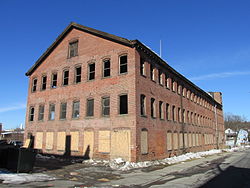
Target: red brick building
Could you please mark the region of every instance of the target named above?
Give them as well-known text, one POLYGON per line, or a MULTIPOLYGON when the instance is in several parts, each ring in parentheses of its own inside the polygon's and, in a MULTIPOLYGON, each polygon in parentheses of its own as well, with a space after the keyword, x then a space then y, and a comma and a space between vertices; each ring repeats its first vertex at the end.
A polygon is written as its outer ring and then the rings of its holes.
POLYGON ((29 84, 25 135, 26 139, 30 135, 34 136, 34 146, 46 153, 62 155, 66 153, 93 158, 110 159, 120 157, 126 160, 137 161, 160 159, 190 151, 199 151, 223 146, 224 127, 221 92, 207 93, 195 85, 171 67, 163 60, 138 40, 129 40, 77 24, 72 22, 48 49, 26 73, 29 78, 29 84))

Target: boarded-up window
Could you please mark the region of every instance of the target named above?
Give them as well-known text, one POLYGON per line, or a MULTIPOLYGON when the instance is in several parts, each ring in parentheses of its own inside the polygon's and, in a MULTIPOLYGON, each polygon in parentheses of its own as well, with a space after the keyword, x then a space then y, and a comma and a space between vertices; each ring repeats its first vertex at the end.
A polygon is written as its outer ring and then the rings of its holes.
POLYGON ((197 133, 195 134, 196 142, 196 146, 199 146, 199 138, 197 133))
POLYGON ((163 74, 159 69, 158 76, 158 81, 160 85, 163 85, 163 74))
POLYGON ((188 136, 188 144, 189 142, 188 146, 191 147, 192 147, 192 133, 189 133, 188 136))
POLYGON ((37 132, 35 138, 35 148, 38 149, 42 149, 43 141, 43 132, 37 132))
POLYGON ((71 138, 71 151, 78 151, 79 149, 78 150, 79 142, 79 132, 75 132, 77 131, 73 132, 70 132, 71 138))
POLYGON ((155 69, 156 70, 154 66, 152 65, 150 65, 150 76, 151 80, 155 81, 155 71, 156 73, 155 69))
POLYGON ((181 122, 182 122, 181 110, 182 109, 178 108, 178 121, 181 122))
POLYGON ((81 67, 76 67, 75 70, 75 83, 80 83, 81 81, 81 71, 82 73, 81 67))
POLYGON ((54 133, 52 132, 47 132, 46 135, 46 149, 48 150, 52 150, 53 148, 53 143, 54 133))
POLYGON ((172 133, 171 132, 167 132, 167 150, 172 150, 172 133))
POLYGON ((140 74, 144 76, 146 76, 146 71, 145 60, 142 58, 140 58, 140 74))
POLYGON ((111 60, 107 59, 103 61, 103 77, 109 77, 110 75, 110 61, 111 60))
POLYGON ((188 147, 188 134, 186 133, 184 133, 184 141, 185 147, 188 147))
POLYGON ((173 148, 174 150, 178 149, 178 133, 173 133, 173 148))
POLYGON ((147 154, 148 152, 148 131, 145 129, 144 128, 141 132, 141 154, 147 154))
POLYGON ((86 115, 90 117, 90 116, 94 116, 94 99, 87 99, 87 111, 86 115))
POLYGON ((183 133, 180 132, 179 135, 179 144, 180 148, 183 148, 183 133))
POLYGON ((88 72, 89 70, 88 75, 88 80, 94 80, 95 78, 95 63, 92 63, 88 65, 88 72))
POLYGON ((119 60, 120 58, 120 74, 127 73, 128 71, 128 67, 127 63, 128 63, 127 59, 127 55, 122 55, 124 56, 120 56, 119 60))
POLYGON ((99 131, 98 144, 98 151, 100 152, 109 153, 110 151, 110 131, 99 131))
POLYGON ((128 114, 128 95, 122 95, 118 97, 120 98, 119 102, 120 100, 119 110, 119 114, 128 114))
POLYGON ((60 151, 64 151, 65 149, 66 134, 65 132, 58 132, 57 135, 57 150, 60 151))
POLYGON ((196 142, 195 139, 196 141, 195 137, 195 133, 193 133, 192 136, 192 145, 195 146, 196 146, 196 142))
POLYGON ((110 97, 103 97, 102 100, 102 115, 105 116, 109 116, 110 114, 110 97))
POLYGON ((176 110, 174 104, 172 107, 172 117, 173 121, 176 121, 176 110))

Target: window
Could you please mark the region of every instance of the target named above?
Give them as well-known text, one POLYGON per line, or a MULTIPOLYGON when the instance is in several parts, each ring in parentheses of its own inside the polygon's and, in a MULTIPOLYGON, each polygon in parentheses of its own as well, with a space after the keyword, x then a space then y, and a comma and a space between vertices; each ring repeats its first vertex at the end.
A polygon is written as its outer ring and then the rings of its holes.
POLYGON ((57 73, 53 73, 52 75, 52 79, 51 88, 56 88, 57 86, 57 73))
POLYGON ((187 99, 191 98, 190 97, 190 91, 188 89, 187 94, 187 99))
POLYGON ((167 145, 166 143, 167 147, 167 150, 172 150, 173 147, 172 142, 172 133, 171 132, 167 132, 167 145))
POLYGON ((60 119, 66 119, 67 107, 67 103, 61 103, 60 110, 60 119))
POLYGON ((170 79, 165 73, 165 85, 168 90, 170 87, 170 79))
POLYGON ((186 88, 183 88, 182 92, 182 96, 185 97, 186 92, 186 88))
POLYGON ((42 76, 42 81, 41 90, 46 90, 47 78, 47 76, 42 76))
POLYGON ((161 101, 159 101, 159 115, 160 119, 164 119, 164 113, 163 106, 163 102, 161 101))
POLYGON ((78 41, 74 41, 74 42, 69 43, 69 55, 68 56, 69 58, 74 57, 78 55, 78 41))
POLYGON ((64 70, 63 75, 63 86, 67 86, 69 83, 69 70, 64 70))
POLYGON ((186 123, 186 116, 185 109, 183 109, 183 122, 186 123))
POLYGON ((141 105, 141 116, 146 116, 146 99, 145 95, 141 95, 140 97, 141 105))
POLYGON ((30 121, 34 121, 34 112, 35 108, 34 107, 30 107, 29 120, 30 121))
POLYGON ((34 78, 32 82, 32 92, 35 92, 37 89, 37 78, 34 78))
POLYGON ((155 69, 152 64, 151 66, 150 64, 150 76, 151 80, 155 81, 155 69))
POLYGON ((75 83, 80 83, 81 81, 81 74, 82 70, 81 67, 76 67, 75 70, 75 83))
POLYGON ((178 121, 181 122, 182 122, 181 110, 182 109, 178 108, 178 121))
POLYGON ((176 81, 175 83, 174 79, 172 79, 172 91, 174 91, 175 93, 176 89, 176 81))
POLYGON ((50 104, 49 107, 49 120, 54 120, 55 118, 55 104, 50 104))
POLYGON ((145 60, 142 58, 140 58, 140 73, 142 76, 146 76, 146 71, 145 60))
POLYGON ((39 105, 39 109, 38 120, 41 121, 44 119, 44 105, 39 105))
POLYGON ((190 112, 188 110, 187 112, 187 116, 188 120, 187 118, 187 123, 189 123, 190 125, 191 120, 190 116, 190 112))
POLYGON ((75 101, 73 102, 72 111, 72 118, 79 118, 80 114, 80 102, 79 101, 75 101))
POLYGON ((176 121, 176 110, 174 104, 172 107, 172 115, 173 121, 176 121))
POLYGON ((182 86, 180 84, 178 87, 178 94, 182 94, 181 93, 182 86))
POLYGON ((105 116, 109 116, 110 114, 110 97, 103 97, 102 100, 102 115, 105 116))
POLYGON ((160 85, 163 85, 163 74, 159 69, 158 80, 160 85))
POLYGON ((141 154, 147 154, 148 152, 148 133, 147 129, 142 129, 141 132, 141 154))
POLYGON ((166 104, 166 116, 167 120, 170 120, 170 106, 167 102, 166 104))
POLYGON ((128 96, 126 95, 121 95, 120 98, 120 103, 119 107, 120 111, 119 114, 128 114, 128 96))
POLYGON ((93 64, 89 64, 88 67, 89 74, 88 75, 88 80, 94 80, 95 78, 95 63, 91 63, 93 64))
POLYGON ((110 60, 108 59, 106 60, 104 60, 103 63, 103 77, 109 77, 110 75, 110 60))
POLYGON ((89 117, 94 116, 94 99, 87 99, 87 114, 85 114, 89 117))
POLYGON ((156 118, 156 109, 155 104, 156 106, 155 102, 155 99, 153 98, 151 98, 151 116, 152 118, 156 118))
POLYGON ((128 70, 126 69, 128 68, 127 65, 127 55, 122 55, 124 56, 120 56, 120 74, 125 73, 127 73, 128 70))

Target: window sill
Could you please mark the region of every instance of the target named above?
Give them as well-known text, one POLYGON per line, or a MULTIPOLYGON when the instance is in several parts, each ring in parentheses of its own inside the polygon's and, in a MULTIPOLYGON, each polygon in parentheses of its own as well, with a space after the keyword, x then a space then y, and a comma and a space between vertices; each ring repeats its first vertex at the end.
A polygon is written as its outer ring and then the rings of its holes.
POLYGON ((119 76, 126 75, 129 73, 127 72, 123 72, 125 73, 119 73, 119 76))
POLYGON ((67 57, 67 59, 71 59, 75 57, 78 57, 78 53, 77 55, 71 57, 67 57))
POLYGON ((75 117, 77 118, 72 117, 72 120, 79 120, 81 118, 79 117, 75 117))
POLYGON ((51 122, 55 121, 55 119, 54 119, 50 119, 52 120, 47 120, 51 122))
POLYGON ((148 153, 141 153, 141 155, 148 155, 148 153))
POLYGON ((142 74, 140 74, 142 77, 147 78, 147 76, 142 74))
POLYGON ((156 117, 152 117, 151 115, 151 119, 156 119, 156 117))
POLYGON ((118 117, 124 117, 128 116, 128 114, 118 114, 118 117))
POLYGON ((94 119, 94 116, 86 116, 85 119, 94 119))
POLYGON ((100 117, 105 118, 110 118, 110 115, 103 115, 100 117))
POLYGON ((106 76, 104 77, 103 75, 101 79, 107 79, 112 77, 110 76, 106 76))
POLYGON ((145 115, 140 115, 140 117, 147 118, 147 116, 145 115))
POLYGON ((160 121, 164 121, 166 119, 160 118, 160 121))
POLYGON ((61 121, 66 121, 68 119, 64 118, 66 119, 58 119, 61 121))

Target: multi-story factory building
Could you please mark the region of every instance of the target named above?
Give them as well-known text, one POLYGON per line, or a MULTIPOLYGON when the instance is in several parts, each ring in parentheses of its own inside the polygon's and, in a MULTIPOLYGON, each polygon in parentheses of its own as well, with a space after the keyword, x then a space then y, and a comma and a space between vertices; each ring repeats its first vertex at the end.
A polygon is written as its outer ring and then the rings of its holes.
POLYGON ((25 137, 29 138, 31 134, 34 139, 34 147, 40 149, 45 153, 62 155, 67 154, 102 159, 111 159, 119 157, 129 161, 141 161, 159 159, 191 151, 206 150, 223 146, 224 127, 221 92, 205 92, 172 68, 163 60, 147 47, 137 40, 129 40, 77 24, 72 22, 29 70, 26 74, 29 78, 29 83, 26 122, 25 137))

